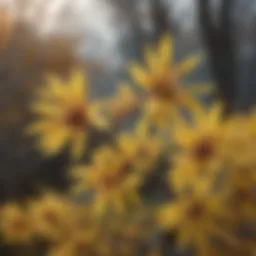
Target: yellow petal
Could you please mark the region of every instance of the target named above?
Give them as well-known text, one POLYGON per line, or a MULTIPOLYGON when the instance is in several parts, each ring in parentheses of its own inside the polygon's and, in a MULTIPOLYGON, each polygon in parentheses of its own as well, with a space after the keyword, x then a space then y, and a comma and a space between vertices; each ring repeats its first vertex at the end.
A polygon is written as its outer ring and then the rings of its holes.
POLYGON ((89 117, 90 124, 98 128, 105 129, 107 129, 109 126, 109 124, 106 118, 101 113, 101 104, 99 103, 94 103, 96 104, 91 104, 89 107, 88 113, 89 117))
POLYGON ((203 106, 195 99, 189 95, 184 95, 182 105, 191 111, 193 117, 196 124, 200 124, 203 119, 202 120, 202 116, 205 116, 205 111, 204 106, 203 106))
POLYGON ((136 174, 131 175, 128 177, 127 178, 123 183, 124 187, 124 191, 125 190, 129 192, 132 190, 136 189, 140 185, 142 181, 140 176, 136 173, 136 174))
POLYGON ((172 108, 174 108, 175 107, 171 105, 156 99, 150 99, 145 105, 145 120, 147 120, 160 128, 161 125, 163 127, 161 128, 167 127, 166 125, 170 120, 171 114, 173 114, 172 108))
POLYGON ((68 141, 69 137, 69 132, 64 128, 59 128, 61 129, 57 129, 53 132, 44 134, 45 135, 40 138, 40 146, 45 153, 50 155, 58 153, 58 151, 60 151, 68 141))
POLYGON ((40 122, 36 122, 28 126, 27 130, 26 128, 26 133, 32 135, 40 133, 50 133, 55 131, 59 127, 56 123, 48 121, 38 121, 40 122))
POLYGON ((82 133, 78 135, 76 135, 72 144, 72 148, 71 155, 73 160, 77 160, 82 157, 83 154, 85 150, 87 142, 87 135, 86 133, 82 133))
MULTIPOLYGON (((173 160, 175 167, 170 173, 169 171, 168 182, 172 188, 175 193, 179 193, 180 194, 185 189, 187 184, 187 180, 191 178, 189 177, 188 179, 188 173, 190 174, 187 169, 188 168, 184 168, 184 165, 181 169, 176 163, 179 163, 181 158, 179 156, 174 159, 173 160)), ((183 163, 181 164, 183 165, 183 163)))
POLYGON ((49 75, 47 76, 48 84, 49 84, 47 89, 46 87, 46 93, 47 91, 49 92, 49 96, 55 97, 60 100, 65 101, 66 101, 69 99, 69 95, 70 94, 66 93, 67 89, 67 86, 64 86, 64 82, 58 77, 54 75, 49 75))
POLYGON ((134 145, 133 143, 134 141, 130 139, 129 135, 123 134, 119 137, 118 142, 119 146, 122 151, 126 154, 128 153, 130 156, 130 152, 133 152, 134 150, 134 145))
POLYGON ((149 88, 150 86, 150 79, 148 74, 147 71, 138 65, 137 64, 133 64, 129 66, 129 71, 135 82, 137 83, 141 86, 145 88, 149 88))
POLYGON ((199 105, 197 106, 196 107, 196 102, 194 107, 190 109, 193 109, 193 117, 198 128, 207 127, 211 127, 216 124, 217 120, 218 118, 219 120, 220 109, 216 108, 217 109, 213 109, 207 110, 209 109, 204 109, 204 107, 199 105))
POLYGON ((209 117, 207 122, 210 126, 214 126, 220 124, 222 118, 222 114, 223 108, 221 104, 217 103, 212 107, 211 111, 210 109, 209 117))
POLYGON ((169 67, 171 63, 170 63, 173 59, 173 46, 172 37, 168 34, 166 34, 160 39, 158 48, 159 60, 159 64, 162 65, 163 68, 167 68, 169 67))
POLYGON ((83 102, 87 96, 87 84, 85 81, 85 77, 82 71, 83 70, 74 70, 71 75, 71 79, 70 77, 71 83, 70 81, 72 89, 74 96, 79 97, 83 102))
POLYGON ((150 72, 154 72, 157 68, 158 64, 158 60, 156 55, 153 50, 152 47, 148 46, 146 46, 144 52, 144 56, 147 66, 150 71, 150 72))
POLYGON ((106 206, 107 201, 106 203, 106 198, 105 198, 101 195, 97 195, 94 201, 94 210, 96 217, 100 217, 106 210, 107 204, 106 206))
POLYGON ((126 102, 127 98, 130 99, 136 98, 134 91, 133 91, 131 86, 127 83, 124 82, 120 83, 120 84, 118 88, 118 94, 119 98, 125 100, 126 102))
POLYGON ((114 198, 112 199, 112 203, 115 210, 120 213, 124 213, 125 211, 125 205, 124 201, 120 198, 120 194, 116 192, 114 195, 114 198))
POLYGON ((201 57, 199 55, 195 55, 195 56, 188 57, 187 59, 176 65, 175 69, 177 73, 177 75, 182 76, 186 75, 194 70, 198 65, 201 60, 201 57))
POLYGON ((137 135, 141 138, 145 138, 149 135, 149 131, 150 125, 147 119, 143 118, 144 119, 139 120, 136 125, 135 131, 136 135, 137 135))
MULTIPOLYGON (((177 145, 182 147, 183 148, 188 148, 191 144, 194 138, 192 130, 194 128, 187 128, 187 126, 184 126, 179 125, 174 131, 173 134, 174 140, 177 145)), ((185 125, 185 121, 184 124, 185 125)))
POLYGON ((174 228, 180 223, 181 219, 181 217, 179 205, 175 204, 170 204, 161 207, 158 213, 158 219, 159 223, 163 228, 170 229, 174 228))
POLYGON ((53 116, 60 115, 62 111, 60 106, 51 104, 41 103, 36 103, 31 106, 32 110, 35 114, 49 116, 53 116))

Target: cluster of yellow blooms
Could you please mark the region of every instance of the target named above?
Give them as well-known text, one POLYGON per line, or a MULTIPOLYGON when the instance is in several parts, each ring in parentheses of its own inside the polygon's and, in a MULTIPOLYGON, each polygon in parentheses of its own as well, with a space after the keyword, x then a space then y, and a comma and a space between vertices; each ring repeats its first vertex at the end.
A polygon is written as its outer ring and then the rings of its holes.
POLYGON ((127 212, 119 219, 117 215, 109 214, 103 219, 96 215, 94 213, 90 207, 83 204, 74 203, 70 198, 58 194, 50 193, 46 193, 42 198, 30 201, 25 205, 20 205, 13 203, 9 203, 2 209, 1 216, 1 229, 5 244, 24 244, 28 246, 32 244, 38 244, 38 242, 47 242, 49 249, 46 255, 53 256, 65 256, 104 255, 108 256, 115 255, 134 255, 135 250, 149 235, 152 228, 149 219, 148 212, 146 216, 145 209, 136 210, 136 214, 132 214, 127 212), (120 230, 120 226, 127 227, 120 230))
MULTIPOLYGON (((5 243, 35 243, 42 240, 48 242, 48 256, 79 256, 84 255, 109 256, 144 255, 140 253, 141 246, 147 245, 149 249, 145 255, 162 256, 157 237, 166 232, 175 234, 178 249, 191 249, 201 256, 234 254, 235 255, 256 255, 256 203, 255 198, 256 168, 256 113, 253 111, 246 115, 238 114, 228 117, 224 117, 221 103, 216 103, 210 107, 201 105, 198 97, 211 92, 211 86, 204 83, 183 85, 181 78, 197 66, 200 60, 199 56, 191 56, 181 63, 173 66, 174 52, 172 38, 166 34, 160 40, 155 50, 149 47, 145 49, 146 68, 133 63, 128 67, 133 81, 143 89, 136 94, 132 86, 127 83, 121 84, 117 94, 109 99, 89 100, 88 85, 81 70, 72 71, 70 83, 54 75, 48 76, 49 84, 40 89, 38 97, 32 105, 32 110, 38 119, 28 127, 26 132, 37 136, 38 149, 48 157, 52 156, 69 146, 71 165, 71 174, 74 184, 68 196, 47 193, 40 199, 34 199, 22 205, 11 203, 1 207, 0 229, 5 243), (141 193, 141 189, 145 180, 156 168, 159 158, 165 157, 169 164, 169 168, 165 181, 173 195, 166 202, 145 203, 141 193), (87 142, 91 132, 94 128, 116 132, 116 140, 110 144, 102 146, 92 152, 89 164, 82 164, 83 158, 87 153, 87 142), (134 110, 141 115, 133 131, 116 131, 117 125, 134 110)), ((165 175, 163 171, 158 169, 159 175, 165 175)))

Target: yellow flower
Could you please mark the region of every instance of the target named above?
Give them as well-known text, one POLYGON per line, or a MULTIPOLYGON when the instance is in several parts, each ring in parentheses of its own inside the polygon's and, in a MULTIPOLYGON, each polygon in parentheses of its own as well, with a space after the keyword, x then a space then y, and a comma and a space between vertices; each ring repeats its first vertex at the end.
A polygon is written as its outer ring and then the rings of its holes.
POLYGON ((256 166, 255 152, 256 148, 256 125, 255 112, 248 114, 237 114, 231 117, 227 123, 227 127, 225 133, 224 154, 225 152, 226 163, 225 172, 227 180, 225 186, 226 193, 228 193, 231 204, 231 211, 234 212, 238 222, 243 221, 253 223, 256 221, 255 214, 256 216, 255 191, 254 193, 256 182, 256 174, 255 170, 256 166))
POLYGON ((124 117, 138 108, 139 104, 138 98, 132 89, 130 85, 125 83, 121 83, 118 89, 116 96, 106 101, 106 105, 105 108, 106 108, 108 113, 107 113, 110 117, 112 121, 112 122, 116 122, 120 121, 120 119, 124 117))
POLYGON ((71 74, 70 81, 71 82, 65 83, 55 76, 49 76, 50 84, 39 92, 40 98, 36 103, 32 105, 32 110, 40 119, 28 127, 28 132, 31 134, 36 134, 40 135, 39 144, 40 149, 46 154, 51 155, 58 153, 67 143, 71 143, 71 149, 72 157, 77 158, 81 157, 85 150, 86 144, 88 137, 88 131, 90 127, 95 125, 100 127, 105 126, 105 122, 99 115, 98 105, 88 102, 87 95, 87 88, 82 71, 76 70, 71 74))
POLYGON ((225 134, 225 137, 226 145, 230 145, 230 147, 225 148, 227 159, 231 161, 235 161, 234 165, 246 163, 248 160, 248 156, 242 153, 247 152, 251 149, 251 143, 252 135, 253 134, 249 133, 248 118, 245 116, 232 116, 227 122, 225 134))
POLYGON ((102 223, 95 215, 91 206, 83 204, 72 204, 73 210, 67 218, 71 218, 72 220, 70 223, 68 231, 65 235, 54 241, 53 242, 48 254, 54 256, 72 256, 95 255, 106 255, 111 256, 111 254, 107 254, 109 250, 108 246, 103 239, 104 235, 111 236, 106 230, 106 225, 102 225, 102 223))
POLYGON ((204 170, 206 169, 201 170, 196 168, 195 166, 191 165, 191 161, 188 160, 186 155, 185 157, 179 157, 179 160, 175 162, 167 174, 168 182, 168 184, 174 193, 178 193, 179 194, 189 189, 199 182, 205 181, 209 186, 210 187, 213 185, 216 177, 215 172, 209 172, 209 170, 204 170))
POLYGON ((224 123, 222 119, 222 110, 221 105, 217 104, 209 110, 204 110, 200 108, 195 109, 192 114, 193 116, 193 120, 192 124, 188 121, 181 118, 175 123, 173 134, 173 140, 174 146, 177 146, 177 151, 174 157, 174 163, 180 164, 178 162, 188 163, 188 169, 193 168, 199 172, 201 171, 214 170, 219 167, 222 162, 222 140, 224 128, 224 123))
POLYGON ((87 189, 95 191, 95 200, 94 198, 96 212, 101 213, 107 208, 110 207, 118 211, 123 211, 127 201, 132 203, 136 202, 137 203, 139 199, 136 191, 140 183, 140 177, 134 171, 131 164, 124 155, 118 150, 109 146, 105 146, 97 150, 93 158, 93 163, 89 166, 82 166, 74 169, 73 174, 77 182, 74 190, 79 192, 79 191, 87 189))
MULTIPOLYGON (((177 199, 172 203, 164 205, 159 211, 158 216, 159 223, 161 227, 167 230, 177 231, 177 242, 180 247, 186 247, 193 246, 197 249, 202 251, 206 250, 209 243, 213 237, 229 242, 234 240, 229 231, 229 227, 223 224, 231 220, 231 214, 226 207, 226 199, 221 196, 223 195, 215 194, 211 194, 205 184, 201 185, 197 184, 191 193, 179 195, 177 199)), ((208 255, 207 253, 203 255, 208 255)))
POLYGON ((248 222, 256 222, 256 214, 255 193, 256 177, 255 166, 246 165, 244 166, 238 166, 227 171, 227 177, 228 179, 225 185, 225 189, 229 196, 229 199, 231 203, 231 210, 234 212, 238 222, 241 222, 241 220, 248 222))
POLYGON ((33 221, 32 223, 31 220, 31 215, 27 214, 26 210, 22 208, 16 204, 12 203, 5 205, 1 211, 0 229, 3 235, 4 241, 8 243, 26 243, 31 241, 33 237, 34 233, 33 221))
POLYGON ((70 202, 66 198, 52 194, 45 194, 40 200, 34 201, 30 203, 29 207, 29 211, 31 215, 31 221, 34 223, 37 234, 42 237, 51 240, 57 240, 68 234, 72 227, 74 220, 73 218, 74 214, 74 208, 70 202))
POLYGON ((225 123, 222 119, 222 110, 221 105, 217 104, 209 110, 205 110, 200 108, 195 108, 192 113, 193 120, 186 121, 182 118, 177 119, 172 132, 173 140, 173 147, 177 149, 173 154, 172 158, 173 164, 172 169, 169 173, 171 187, 177 192, 185 190, 201 179, 213 183, 216 177, 216 172, 219 172, 224 166, 226 158, 224 149, 225 123))
POLYGON ((205 84, 196 84, 198 85, 190 84, 187 89, 182 86, 180 78, 193 70, 198 64, 200 60, 200 56, 193 56, 189 57, 184 61, 173 66, 174 52, 172 39, 169 35, 165 35, 160 40, 155 52, 149 47, 146 48, 145 53, 145 58, 147 69, 146 69, 135 63, 131 63, 129 71, 135 82, 148 91, 149 95, 148 99, 146 101, 146 113, 156 121, 161 123, 165 120, 173 117, 176 113, 178 107, 185 106, 190 107, 196 103, 188 94, 194 93, 199 94, 206 91, 209 91, 209 86, 205 84))
POLYGON ((256 183, 256 178, 255 165, 252 165, 247 164, 243 165, 237 166, 231 169, 226 171, 229 179, 229 183, 233 186, 244 187, 248 186, 249 187, 253 187, 256 183))
POLYGON ((155 135, 151 135, 149 131, 144 129, 141 129, 139 125, 134 132, 126 133, 121 134, 118 139, 118 145, 120 149, 138 171, 148 170, 153 167, 161 153, 163 149, 163 144, 160 136, 155 135))
POLYGON ((230 199, 232 206, 233 204, 233 209, 232 207, 234 213, 237 218, 237 222, 241 224, 241 220, 245 222, 242 223, 252 223, 254 224, 256 220, 256 214, 255 193, 255 185, 254 187, 246 186, 237 186, 230 190, 230 199))
POLYGON ((225 151, 226 158, 229 163, 230 167, 235 168, 246 165, 248 166, 251 165, 251 166, 256 165, 255 156, 254 151, 255 153, 256 137, 256 124, 254 115, 236 115, 231 117, 228 121, 226 126, 225 137, 224 136, 225 141, 223 150, 225 151))

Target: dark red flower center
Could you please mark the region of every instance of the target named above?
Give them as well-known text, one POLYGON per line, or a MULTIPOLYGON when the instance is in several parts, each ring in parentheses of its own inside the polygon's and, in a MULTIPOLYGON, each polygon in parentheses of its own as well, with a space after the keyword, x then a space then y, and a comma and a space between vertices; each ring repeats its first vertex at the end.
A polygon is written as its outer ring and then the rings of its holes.
POLYGON ((204 161, 207 160, 213 155, 214 151, 214 144, 211 138, 202 138, 201 140, 197 142, 193 150, 193 154, 196 159, 200 161, 204 161))
POLYGON ((66 117, 65 122, 68 126, 79 129, 83 129, 87 124, 87 119, 85 113, 84 107, 80 106, 78 106, 69 110, 69 111, 66 117))
POLYGON ((200 203, 194 203, 189 206, 187 210, 187 214, 188 218, 193 220, 196 219, 200 218, 204 213, 204 206, 200 203))
POLYGON ((174 99, 176 95, 177 92, 175 86, 173 86, 169 79, 163 79, 162 81, 158 81, 153 87, 151 90, 151 94, 160 99, 167 100, 174 99))

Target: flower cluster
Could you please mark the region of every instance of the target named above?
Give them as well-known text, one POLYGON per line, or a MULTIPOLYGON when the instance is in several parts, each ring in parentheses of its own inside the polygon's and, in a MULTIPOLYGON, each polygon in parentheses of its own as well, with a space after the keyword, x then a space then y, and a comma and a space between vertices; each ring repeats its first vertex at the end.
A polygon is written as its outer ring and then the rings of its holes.
POLYGON ((223 115, 223 103, 217 102, 208 107, 199 102, 202 96, 211 94, 212 86, 206 83, 188 84, 183 81, 183 76, 195 69, 201 59, 199 55, 191 56, 181 63, 173 64, 174 48, 172 38, 164 34, 155 49, 148 46, 145 50, 146 67, 130 62, 128 70, 134 83, 139 87, 136 93, 134 85, 127 82, 121 83, 117 93, 110 98, 91 100, 89 92, 89 83, 85 78, 82 69, 76 68, 72 72, 69 80, 65 81, 55 75, 48 75, 48 84, 39 90, 31 109, 36 119, 25 131, 30 135, 35 135, 39 151, 46 157, 52 157, 65 149, 70 152, 70 175, 73 185, 68 196, 46 193, 39 199, 32 199, 21 205, 11 203, 4 206, 0 212, 1 222, 0 229, 5 243, 31 244, 46 240, 49 256, 75 256, 86 255, 107 256, 150 255, 158 256, 163 255, 160 240, 169 233, 174 234, 176 248, 193 251, 198 255, 216 255, 232 253, 236 255, 254 255, 256 251, 256 200, 255 196, 256 174, 255 170, 256 164, 255 152, 256 148, 256 111, 245 114, 237 114, 228 117, 223 115), (114 134, 116 138, 107 144, 103 143, 92 152, 87 141, 95 128, 114 134), (133 129, 123 131, 121 123, 132 113, 136 113, 133 119, 133 129), (157 197, 164 190, 168 190, 169 194, 158 201, 144 194, 148 190, 157 197), (158 192, 155 187, 159 179, 163 181, 158 192), (161 161, 166 161, 168 168, 161 166, 161 161), (142 248, 147 248, 146 252, 142 252, 142 248), (150 187, 146 189, 151 178, 150 187), (89 155, 89 161, 84 160, 89 155))

